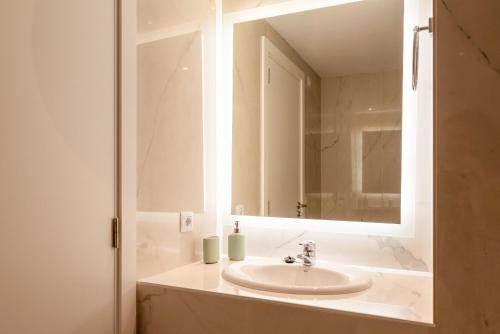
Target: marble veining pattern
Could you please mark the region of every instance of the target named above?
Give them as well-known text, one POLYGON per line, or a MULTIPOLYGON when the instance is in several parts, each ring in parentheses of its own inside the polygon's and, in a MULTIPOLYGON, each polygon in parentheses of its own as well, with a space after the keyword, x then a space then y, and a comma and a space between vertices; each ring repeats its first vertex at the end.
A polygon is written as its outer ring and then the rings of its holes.
MULTIPOLYGON (((280 230, 269 228, 262 229, 252 226, 242 225, 242 233, 246 234, 247 244, 247 253, 253 256, 272 257, 284 257, 289 255, 294 256, 299 253, 300 249, 299 243, 304 240, 314 240, 317 244, 317 258, 324 260, 344 264, 390 268, 395 269, 428 272, 433 268, 428 264, 432 261, 417 254, 400 239, 392 237, 383 237, 364 235, 353 235, 339 234, 302 230, 280 230)), ((224 227, 224 241, 233 229, 229 226, 224 227)), ((226 244, 223 252, 228 252, 226 244)))
MULTIPOLYGON (((206 312, 205 302, 201 302, 202 296, 213 298, 212 303, 222 296, 262 303, 271 302, 278 303, 283 306, 292 305, 303 307, 313 307, 326 310, 346 312, 352 316, 359 313, 371 317, 383 317, 397 319, 404 321, 428 323, 432 322, 432 277, 428 274, 404 271, 384 270, 379 271, 366 268, 358 268, 371 276, 373 283, 372 287, 363 292, 333 296, 294 296, 253 290, 234 285, 221 278, 220 274, 224 266, 230 262, 208 265, 199 262, 176 269, 166 273, 144 279, 139 281, 138 290, 139 317, 141 333, 150 333, 166 330, 169 323, 163 323, 159 318, 173 312, 174 316, 180 313, 179 308, 185 308, 194 321, 199 321, 198 325, 209 332, 214 330, 212 322, 206 312)), ((319 265, 327 266, 330 264, 320 262, 319 265)), ((229 331, 223 333, 233 333, 229 331)))
POLYGON ((475 39, 466 29, 461 22, 460 24, 458 17, 454 15, 453 11, 450 7, 445 0, 439 0, 443 6, 449 14, 456 27, 479 53, 483 58, 489 67, 500 76, 500 65, 492 62, 496 59, 490 58, 486 51, 477 43, 475 39))
MULTIPOLYGON (((461 1, 457 0, 435 1, 436 32, 434 36, 437 45, 436 58, 436 110, 437 122, 435 130, 438 137, 436 171, 438 175, 436 187, 437 206, 436 221, 437 227, 436 244, 436 326, 432 328, 354 316, 329 314, 320 312, 253 302, 232 302, 200 294, 194 297, 182 291, 170 292, 170 299, 153 297, 149 306, 152 311, 150 333, 165 332, 165 328, 178 334, 205 333, 241 333, 242 326, 249 333, 272 334, 285 331, 289 334, 299 334, 308 330, 318 334, 331 334, 333 329, 344 334, 487 334, 500 332, 499 295, 500 287, 498 259, 500 252, 500 229, 496 222, 500 214, 498 205, 500 170, 500 155, 495 154, 500 146, 498 132, 500 117, 498 112, 500 84, 498 72, 500 61, 500 19, 500 9, 496 0, 461 1), (183 305, 190 301, 193 310, 199 307, 199 311, 193 313, 183 305), (493 66, 491 67, 478 49, 484 51, 493 66), (199 327, 202 321, 207 326, 199 327)), ((389 253, 387 247, 376 250, 378 246, 374 240, 348 239, 349 246, 339 246, 337 256, 346 251, 356 261, 364 251, 357 249, 360 245, 366 252, 366 261, 370 263, 372 254, 389 253), (375 245, 374 249, 364 248, 365 242, 375 245)), ((225 9, 232 11, 251 7, 259 2, 255 0, 224 0, 225 9)), ((280 231, 258 234, 267 245, 280 238, 280 231)), ((331 244, 342 243, 342 237, 329 236, 331 244)))
POLYGON ((436 19, 436 135, 438 144, 436 148, 436 189, 437 205, 436 222, 437 226, 436 245, 436 316, 439 321, 436 333, 500 333, 500 288, 498 259, 500 254, 500 227, 497 222, 500 215, 498 200, 500 196, 500 156, 497 151, 500 144, 500 109, 500 77, 497 69, 500 62, 500 7, 497 0, 466 1, 448 0, 444 2, 437 0, 436 5, 437 12, 436 19), (485 60, 484 53, 490 61, 485 60))
POLYGON ((397 185, 400 181, 401 167, 401 156, 397 154, 401 149, 401 112, 402 108, 401 81, 401 71, 395 70, 390 72, 359 74, 330 78, 322 78, 321 85, 321 203, 321 219, 327 219, 372 222, 400 223, 400 197, 397 185), (374 138, 368 143, 365 138, 374 138), (384 191, 390 187, 392 191, 384 191), (396 186, 389 187, 392 183, 396 186))
POLYGON ((202 57, 201 32, 195 32, 140 45, 138 49, 138 143, 137 207, 140 211, 161 212, 170 212, 184 208, 199 212, 203 211, 203 138, 202 57))
POLYGON ((374 240, 377 242, 379 249, 387 248, 391 250, 394 257, 402 268, 410 270, 422 271, 426 272, 430 271, 430 269, 424 260, 415 257, 413 253, 406 248, 404 246, 400 241, 394 238, 388 237, 372 236, 367 237, 374 240))

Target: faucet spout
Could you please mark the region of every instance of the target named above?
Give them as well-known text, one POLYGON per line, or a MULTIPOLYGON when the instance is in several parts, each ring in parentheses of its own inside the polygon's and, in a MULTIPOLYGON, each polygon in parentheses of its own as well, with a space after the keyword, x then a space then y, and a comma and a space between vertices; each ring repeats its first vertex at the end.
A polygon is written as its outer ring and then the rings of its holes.
POLYGON ((312 259, 307 256, 306 256, 302 254, 298 254, 296 258, 301 260, 304 272, 308 272, 310 267, 314 266, 313 265, 312 259))
POLYGON ((310 267, 314 266, 316 262, 316 244, 314 241, 310 240, 306 240, 299 244, 303 247, 303 249, 302 253, 297 255, 297 258, 301 259, 303 265, 304 271, 308 271, 310 267))

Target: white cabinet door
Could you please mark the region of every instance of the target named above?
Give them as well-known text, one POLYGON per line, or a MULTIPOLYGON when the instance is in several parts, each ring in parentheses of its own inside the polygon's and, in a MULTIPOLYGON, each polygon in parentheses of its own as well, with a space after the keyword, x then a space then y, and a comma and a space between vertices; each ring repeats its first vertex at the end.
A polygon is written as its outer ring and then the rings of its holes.
POLYGON ((0 182, 0 333, 100 334, 113 333, 115 304, 115 252, 111 245, 111 221, 115 213, 115 181, 114 24, 114 0, 22 0, 24 1, 0 1, 0 182))

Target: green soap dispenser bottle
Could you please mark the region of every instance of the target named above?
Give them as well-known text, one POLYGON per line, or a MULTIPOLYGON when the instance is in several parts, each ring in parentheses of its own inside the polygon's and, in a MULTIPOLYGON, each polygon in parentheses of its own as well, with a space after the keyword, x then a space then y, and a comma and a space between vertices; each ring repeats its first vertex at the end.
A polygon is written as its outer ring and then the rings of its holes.
POLYGON ((240 232, 239 225, 239 221, 235 221, 234 230, 228 237, 228 255, 230 260, 235 261, 240 261, 245 259, 245 236, 240 232))

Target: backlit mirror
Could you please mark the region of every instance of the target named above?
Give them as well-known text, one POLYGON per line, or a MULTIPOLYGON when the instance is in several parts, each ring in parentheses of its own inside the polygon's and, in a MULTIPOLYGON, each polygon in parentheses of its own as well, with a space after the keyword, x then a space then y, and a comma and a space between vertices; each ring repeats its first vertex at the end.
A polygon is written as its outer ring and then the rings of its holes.
POLYGON ((233 24, 232 54, 233 58, 232 95, 232 214, 241 215, 316 219, 400 224, 401 220, 402 128, 403 0, 367 0, 233 24))

